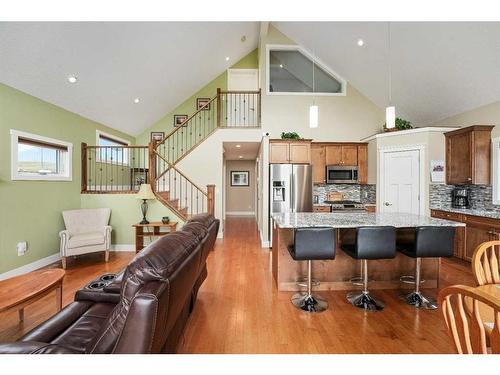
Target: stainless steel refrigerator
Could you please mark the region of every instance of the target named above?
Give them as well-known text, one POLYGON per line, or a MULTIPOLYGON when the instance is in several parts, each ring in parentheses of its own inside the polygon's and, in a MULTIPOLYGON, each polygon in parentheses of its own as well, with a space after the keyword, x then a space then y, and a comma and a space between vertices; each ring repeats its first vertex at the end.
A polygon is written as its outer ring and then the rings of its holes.
POLYGON ((269 216, 269 241, 272 246, 272 221, 271 216, 275 213, 300 212, 312 212, 313 202, 312 165, 284 164, 270 164, 270 175, 269 216))

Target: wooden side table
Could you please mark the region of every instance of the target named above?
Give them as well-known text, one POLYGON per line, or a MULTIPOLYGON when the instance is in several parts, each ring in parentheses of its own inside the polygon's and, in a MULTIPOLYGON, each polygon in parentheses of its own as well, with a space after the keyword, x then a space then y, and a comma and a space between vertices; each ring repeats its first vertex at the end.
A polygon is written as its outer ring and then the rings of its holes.
POLYGON ((144 248, 144 237, 160 237, 172 232, 176 232, 177 222, 170 221, 169 223, 165 224, 162 222, 151 222, 148 224, 136 224, 132 226, 135 228, 135 242, 136 254, 144 248), (161 228, 168 228, 168 231, 162 231, 161 228), (152 231, 148 230, 152 227, 152 231))

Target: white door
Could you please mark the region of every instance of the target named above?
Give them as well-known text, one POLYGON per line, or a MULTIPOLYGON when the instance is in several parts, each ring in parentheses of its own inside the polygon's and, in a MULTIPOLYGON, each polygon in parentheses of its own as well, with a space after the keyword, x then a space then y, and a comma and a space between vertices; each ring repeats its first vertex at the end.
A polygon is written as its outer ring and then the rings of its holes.
POLYGON ((244 92, 259 91, 258 69, 228 69, 228 91, 233 92, 226 95, 226 109, 227 117, 225 126, 234 126, 245 127, 258 126, 258 108, 259 104, 257 95, 244 92))
POLYGON ((409 151, 387 152, 383 154, 384 162, 384 169, 382 179, 382 191, 381 212, 391 212, 420 214, 420 163, 419 158, 420 152, 416 150, 409 151))

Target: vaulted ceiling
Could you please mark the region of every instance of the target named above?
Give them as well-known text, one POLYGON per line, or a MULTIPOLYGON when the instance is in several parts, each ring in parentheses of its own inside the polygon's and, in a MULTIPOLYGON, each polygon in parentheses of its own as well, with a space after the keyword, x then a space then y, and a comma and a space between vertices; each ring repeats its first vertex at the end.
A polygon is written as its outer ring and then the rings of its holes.
POLYGON ((8 85, 93 120, 134 135, 144 130, 221 73, 236 61, 256 48, 258 44, 259 22, 199 22, 191 23, 163 22, 75 23, 65 22, 29 23, 0 23, 0 82, 8 85), (68 84, 67 77, 74 74, 79 78, 77 84, 68 84), (134 98, 139 98, 140 102, 135 105, 134 98), (247 38, 241 42, 242 36, 247 38))
MULTIPOLYGON (((86 117, 134 135, 143 131, 258 45, 259 22, 177 23, 173 22, 99 23, 48 23, 0 23, 0 82, 11 86, 86 117), (67 77, 73 74, 78 76, 78 84, 68 84, 67 77), (135 98, 140 98, 138 105, 133 102, 135 98)), ((388 106, 389 99, 389 74, 392 78, 392 101, 396 106, 397 114, 419 125, 425 125, 452 115, 500 100, 500 23, 391 23, 391 49, 388 42, 388 24, 378 22, 272 22, 275 27, 318 57, 327 65, 380 107, 388 106), (359 38, 364 40, 363 47, 356 45, 359 38)))
POLYGON ((389 51, 389 24, 380 22, 275 22, 274 26, 287 36, 313 53, 376 104, 381 107, 387 106, 389 101, 389 71, 392 77, 392 101, 396 106, 398 116, 404 117, 418 125, 425 125, 468 110, 500 100, 500 23, 446 22, 403 22, 390 24, 391 46, 389 51), (363 40, 364 46, 356 45, 359 39, 363 40))

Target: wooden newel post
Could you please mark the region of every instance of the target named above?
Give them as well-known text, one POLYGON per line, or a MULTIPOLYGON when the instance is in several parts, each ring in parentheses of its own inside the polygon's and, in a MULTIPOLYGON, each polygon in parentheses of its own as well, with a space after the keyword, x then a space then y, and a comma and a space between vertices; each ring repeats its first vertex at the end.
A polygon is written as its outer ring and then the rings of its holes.
POLYGON ((86 192, 87 190, 87 144, 85 143, 81 143, 81 192, 86 192))
POLYGON ((154 142, 150 142, 148 146, 148 151, 149 149, 148 156, 149 162, 148 179, 150 184, 153 191, 154 193, 156 190, 156 163, 155 150, 155 146, 154 142))
POLYGON ((219 88, 217 88, 217 127, 220 128, 221 126, 221 113, 222 115, 221 106, 221 89, 219 88))
POLYGON ((208 214, 214 215, 215 217, 215 185, 207 185, 207 204, 208 214))

